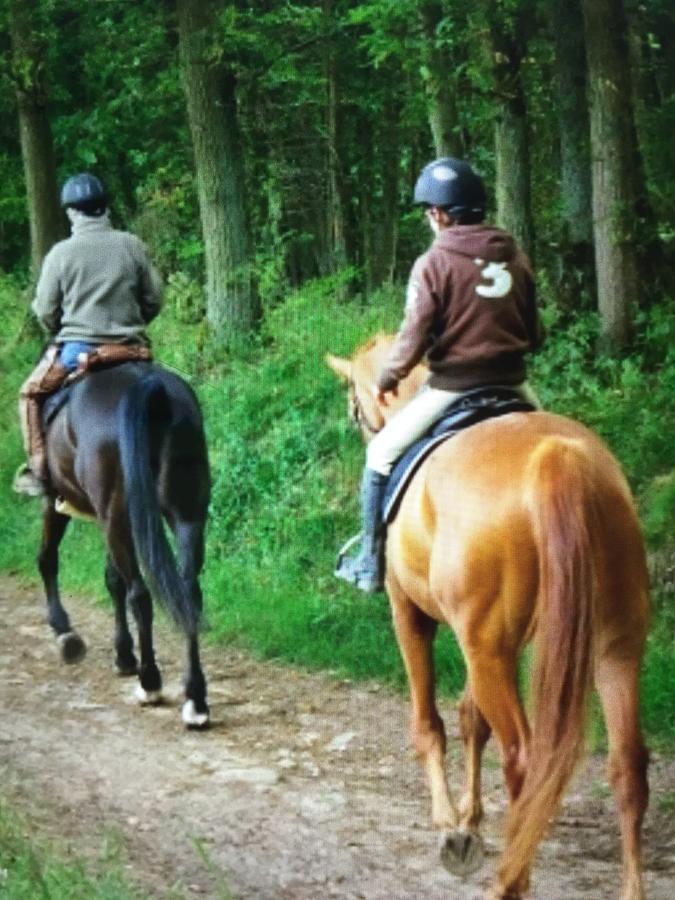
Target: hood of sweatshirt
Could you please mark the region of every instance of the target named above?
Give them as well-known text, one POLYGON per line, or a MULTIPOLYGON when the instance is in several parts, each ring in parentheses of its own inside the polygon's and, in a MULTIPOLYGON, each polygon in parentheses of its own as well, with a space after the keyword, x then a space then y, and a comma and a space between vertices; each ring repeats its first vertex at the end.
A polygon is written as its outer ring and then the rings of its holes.
POLYGON ((433 248, 444 249, 459 253, 472 259, 479 258, 486 261, 501 262, 508 262, 512 260, 518 249, 513 238, 503 230, 493 226, 482 224, 473 225, 454 225, 441 231, 433 242, 433 248))

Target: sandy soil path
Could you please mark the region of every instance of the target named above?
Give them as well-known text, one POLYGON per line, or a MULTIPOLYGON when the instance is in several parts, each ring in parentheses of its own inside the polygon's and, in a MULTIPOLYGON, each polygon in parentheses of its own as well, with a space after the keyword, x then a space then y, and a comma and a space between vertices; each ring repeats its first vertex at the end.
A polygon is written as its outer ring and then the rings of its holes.
MULTIPOLYGON (((452 877, 437 863, 437 837, 428 824, 428 797, 421 773, 407 745, 407 700, 374 685, 358 685, 255 660, 240 651, 206 647, 204 658, 214 725, 207 733, 185 732, 179 719, 182 644, 170 628, 158 624, 157 646, 168 698, 163 707, 140 709, 132 698, 133 681, 118 679, 111 672, 112 615, 78 598, 65 597, 71 617, 90 648, 86 659, 76 668, 61 664, 44 617, 41 592, 5 576, 0 583, 0 792, 27 816, 33 828, 78 855, 96 860, 105 833, 116 834, 129 877, 152 897, 233 897, 242 900, 315 900, 322 898, 397 900, 456 898, 478 900, 488 885, 497 858, 504 796, 494 750, 490 744, 485 775, 488 853, 484 869, 465 883, 452 877)), ((603 900, 618 897, 619 861, 616 823, 602 758, 592 757, 570 790, 557 827, 539 852, 532 896, 538 900, 603 900)), ((646 828, 646 882, 649 900, 675 899, 675 762, 656 756, 651 767, 652 800, 646 828)), ((459 786, 461 761, 455 711, 447 704, 452 783, 459 786)))

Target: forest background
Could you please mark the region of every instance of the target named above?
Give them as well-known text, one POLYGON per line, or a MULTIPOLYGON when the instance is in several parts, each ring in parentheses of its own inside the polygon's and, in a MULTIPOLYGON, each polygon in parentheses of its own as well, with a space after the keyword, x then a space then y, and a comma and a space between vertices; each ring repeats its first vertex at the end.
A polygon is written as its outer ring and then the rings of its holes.
MULTIPOLYGON (((109 187, 114 223, 137 233, 146 243, 166 282, 166 308, 151 331, 157 356, 191 380, 205 409, 214 484, 204 583, 211 639, 242 644, 263 655, 344 674, 405 682, 384 600, 360 598, 331 576, 336 548, 356 529, 361 445, 345 419, 343 392, 322 361, 326 351, 348 354, 376 330, 394 330, 401 316, 405 276, 431 237, 410 196, 421 165, 446 153, 469 159, 484 176, 493 201, 488 217, 513 232, 534 259, 548 341, 532 365, 532 379, 546 407, 581 420, 600 433, 619 457, 636 494, 650 554, 654 613, 643 680, 643 715, 652 745, 671 746, 675 740, 674 477, 675 293, 671 276, 675 234, 675 187, 672 144, 675 131, 675 56, 668 49, 675 16, 671 0, 441 0, 274 2, 79 0, 0 0, 0 297, 4 325, 0 343, 0 568, 35 578, 39 512, 8 489, 22 455, 15 411, 18 388, 37 356, 43 339, 27 311, 37 271, 47 249, 66 233, 57 186, 77 171, 93 171, 109 187)), ((78 522, 64 545, 63 575, 68 588, 103 596, 101 543, 95 529, 78 522)), ((443 689, 459 690, 464 664, 448 635, 436 650, 443 689)))

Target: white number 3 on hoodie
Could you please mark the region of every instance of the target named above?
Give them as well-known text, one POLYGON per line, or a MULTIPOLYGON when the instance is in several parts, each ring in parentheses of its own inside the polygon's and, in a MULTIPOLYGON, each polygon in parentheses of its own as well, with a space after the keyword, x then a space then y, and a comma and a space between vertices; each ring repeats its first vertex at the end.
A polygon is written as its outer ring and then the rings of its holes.
POLYGON ((486 266, 483 259, 475 259, 474 261, 478 266, 482 266, 481 273, 481 277, 489 284, 481 284, 476 287, 476 292, 481 296, 489 298, 500 298, 506 296, 511 290, 513 283, 512 277, 507 269, 507 262, 489 262, 486 266))

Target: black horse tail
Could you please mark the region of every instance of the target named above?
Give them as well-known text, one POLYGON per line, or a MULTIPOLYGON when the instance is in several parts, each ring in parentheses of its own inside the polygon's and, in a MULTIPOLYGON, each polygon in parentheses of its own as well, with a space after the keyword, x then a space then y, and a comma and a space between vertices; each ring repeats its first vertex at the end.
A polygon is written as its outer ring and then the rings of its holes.
POLYGON ((157 375, 149 374, 137 380, 123 395, 119 411, 119 438, 120 456, 129 520, 135 549, 140 567, 148 588, 177 624, 190 636, 196 634, 199 623, 199 614, 188 587, 180 573, 166 534, 157 489, 157 474, 162 451, 166 444, 171 421, 171 399, 162 381, 157 375))

